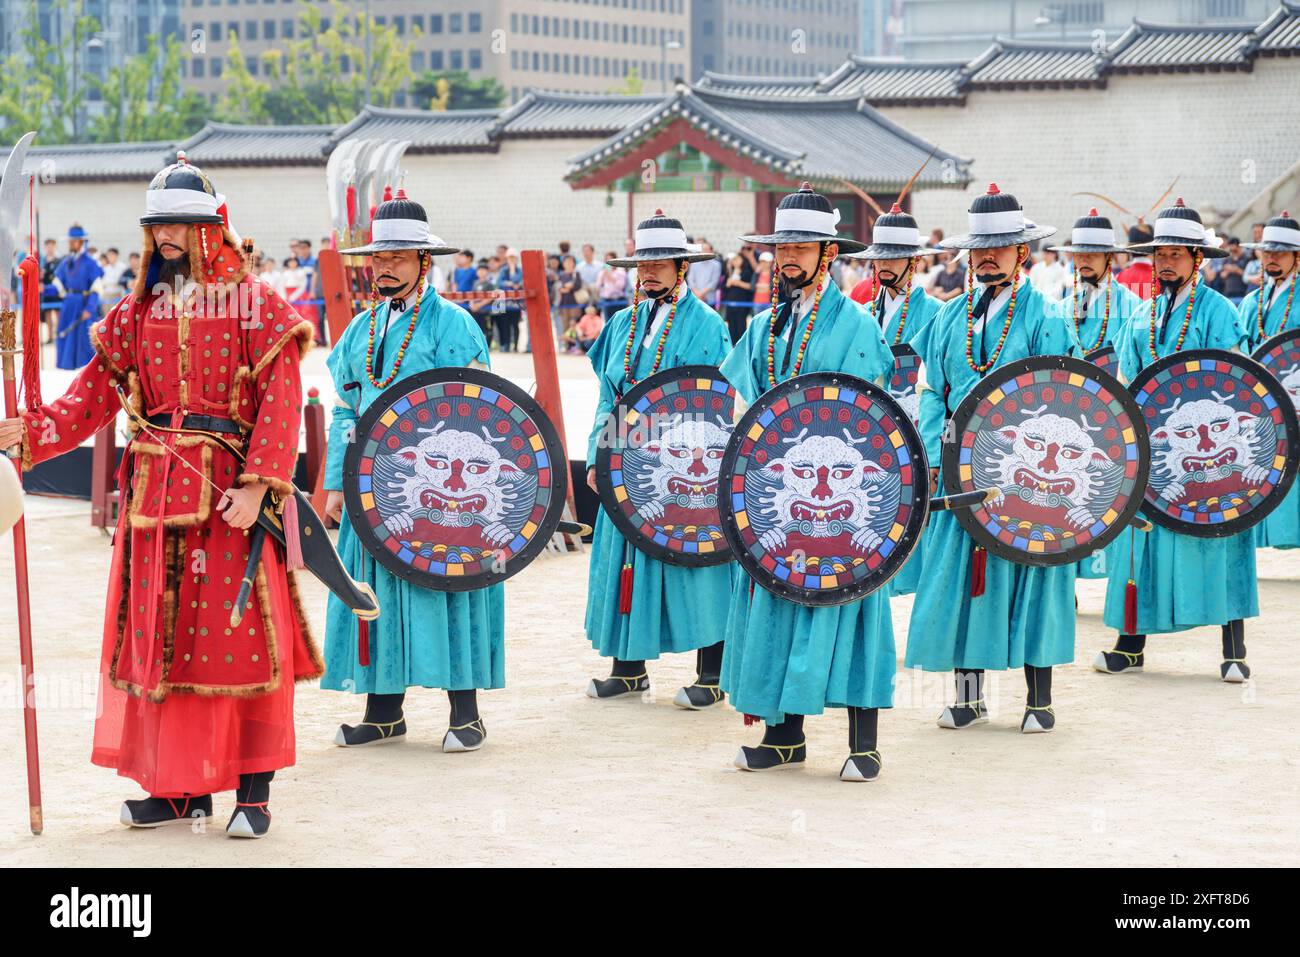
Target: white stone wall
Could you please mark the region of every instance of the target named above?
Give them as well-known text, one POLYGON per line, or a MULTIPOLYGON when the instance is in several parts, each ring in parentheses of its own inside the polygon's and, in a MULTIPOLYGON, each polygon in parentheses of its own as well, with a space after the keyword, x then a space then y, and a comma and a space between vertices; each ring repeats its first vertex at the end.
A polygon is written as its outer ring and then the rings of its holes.
MULTIPOLYGON (((1069 194, 1084 191, 1103 193, 1136 213, 1145 211, 1178 175, 1175 191, 1213 223, 1245 204, 1300 158, 1300 58, 1257 59, 1253 72, 1111 76, 1106 89, 972 92, 965 107, 914 107, 885 109, 881 112, 911 132, 972 160, 974 179, 968 192, 928 191, 915 194, 914 209, 923 232, 938 226, 950 234, 966 230, 964 213, 971 199, 994 181, 1018 197, 1030 218, 1065 230, 1096 200, 1069 194)), ((1111 210, 1112 218, 1132 222, 1111 210)))
MULTIPOLYGON (((753 230, 755 221, 755 198, 752 192, 720 192, 680 193, 637 193, 634 198, 634 215, 637 222, 650 217, 657 208, 662 208, 666 214, 681 221, 686 232, 698 242, 702 239, 709 240, 717 252, 725 255, 736 251, 740 245, 738 237, 753 230)), ((622 251, 622 245, 610 247, 622 251)))

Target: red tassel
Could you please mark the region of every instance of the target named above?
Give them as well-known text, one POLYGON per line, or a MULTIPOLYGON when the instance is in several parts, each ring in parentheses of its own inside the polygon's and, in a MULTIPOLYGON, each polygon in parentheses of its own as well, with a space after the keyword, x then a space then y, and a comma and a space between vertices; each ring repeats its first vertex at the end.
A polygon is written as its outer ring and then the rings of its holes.
POLYGON ((762 719, 756 716, 748 714, 744 714, 744 723, 746 727, 761 722, 762 719))
POLYGON ((358 622, 358 659, 361 666, 365 667, 370 665, 369 624, 368 620, 360 619, 358 622))
POLYGON ((985 593, 987 552, 982 546, 976 546, 972 556, 971 586, 970 591, 971 597, 980 597, 985 593))
POLYGON ((1137 596, 1137 588, 1134 580, 1129 578, 1125 591, 1124 616, 1124 628, 1125 634, 1133 635, 1138 633, 1137 596))
POLYGON ((622 566, 620 577, 619 610, 621 614, 629 614, 632 606, 633 568, 631 562, 622 566))
POLYGON ((37 408, 42 404, 40 382, 40 301, 41 297, 40 266, 36 258, 30 255, 20 263, 19 272, 22 282, 22 377, 25 408, 30 409, 37 408))
POLYGON ((296 496, 290 495, 283 500, 282 519, 286 545, 286 565, 289 570, 298 570, 304 568, 305 564, 301 547, 296 496))

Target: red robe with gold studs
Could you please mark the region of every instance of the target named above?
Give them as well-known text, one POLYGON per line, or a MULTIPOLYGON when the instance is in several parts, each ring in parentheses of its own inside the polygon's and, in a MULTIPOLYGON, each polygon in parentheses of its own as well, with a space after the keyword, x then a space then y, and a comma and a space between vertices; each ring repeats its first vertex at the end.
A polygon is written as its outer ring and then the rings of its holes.
POLYGON ((121 503, 109 577, 101 668, 101 713, 96 722, 92 761, 133 779, 156 797, 234 789, 240 774, 278 769, 294 763, 293 682, 320 675, 322 662, 308 632, 282 548, 267 538, 250 603, 238 628, 231 626, 230 615, 249 553, 248 534, 227 524, 216 509, 220 490, 260 480, 288 494, 297 457, 301 402, 299 360, 314 332, 268 285, 248 274, 231 234, 219 226, 191 226, 190 274, 199 284, 181 296, 146 289, 153 243, 147 229, 137 288, 91 329, 95 354, 63 397, 24 413, 24 465, 28 466, 71 450, 96 431, 112 424, 120 407, 115 388, 122 384, 136 410, 146 416, 165 415, 177 429, 187 413, 235 421, 242 432, 224 437, 246 453, 245 466, 207 437, 136 430, 119 471, 121 503))

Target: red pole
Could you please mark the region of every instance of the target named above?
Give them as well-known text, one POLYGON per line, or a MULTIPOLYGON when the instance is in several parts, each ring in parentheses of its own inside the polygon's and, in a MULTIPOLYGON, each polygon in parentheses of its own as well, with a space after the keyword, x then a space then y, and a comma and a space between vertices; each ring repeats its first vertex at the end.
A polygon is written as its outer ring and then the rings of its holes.
POLYGON ((353 317, 352 293, 342 257, 335 249, 321 250, 318 256, 318 266, 322 281, 322 294, 324 301, 325 325, 331 347, 339 341, 353 317))
MULTIPOLYGON (((535 398, 555 427, 565 452, 565 468, 567 477, 569 464, 556 356, 556 337, 551 318, 550 290, 547 282, 543 252, 539 250, 525 250, 520 253, 525 297, 524 301, 537 386, 535 398)), ((577 514, 571 481, 567 485, 567 497, 572 516, 577 514)))
MULTIPOLYGON (((30 827, 33 834, 40 835, 43 825, 35 700, 35 693, 25 525, 25 520, 21 519, 12 529, 14 548, 18 622, 29 803, 30 827)), ((0 312, 0 356, 2 356, 5 412, 7 418, 18 417, 18 407, 14 357, 16 350, 15 312, 7 309, 0 312)), ((30 288, 35 285, 24 281, 24 295, 40 295, 39 288, 30 288)), ((22 477, 20 461, 12 464, 18 471, 20 483, 22 477)))

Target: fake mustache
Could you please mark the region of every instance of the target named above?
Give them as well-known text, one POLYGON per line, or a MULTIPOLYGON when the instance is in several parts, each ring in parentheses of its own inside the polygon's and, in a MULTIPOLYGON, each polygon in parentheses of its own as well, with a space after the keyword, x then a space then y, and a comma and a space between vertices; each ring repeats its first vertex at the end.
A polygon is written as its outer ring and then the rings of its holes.
POLYGON ((165 242, 160 244, 159 248, 160 250, 169 248, 183 253, 183 248, 173 243, 165 242))

